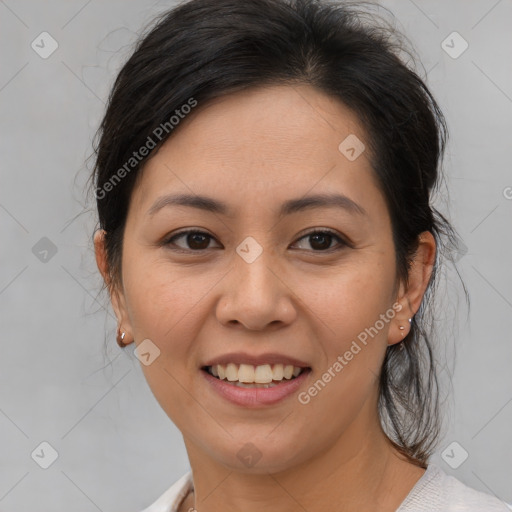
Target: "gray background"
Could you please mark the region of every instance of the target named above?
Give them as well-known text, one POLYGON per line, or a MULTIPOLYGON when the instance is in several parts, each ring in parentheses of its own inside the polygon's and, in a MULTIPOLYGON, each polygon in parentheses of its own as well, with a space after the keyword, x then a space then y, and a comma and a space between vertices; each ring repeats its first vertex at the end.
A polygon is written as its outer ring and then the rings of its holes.
MULTIPOLYGON (((0 511, 18 512, 36 508, 42 512, 72 508, 74 512, 142 510, 189 468, 181 436, 154 399, 131 350, 121 352, 114 340, 115 319, 103 295, 99 295, 100 281, 93 256, 91 237, 95 224, 94 214, 82 191, 90 169, 91 139, 99 122, 113 78, 141 28, 173 2, 76 0, 30 1, 0 0, 1 65, 0 70, 1 175, 0 182, 0 306, 2 354, 0 358, 0 511), (58 459, 47 469, 42 469, 30 455, 45 440, 58 452, 58 459), (60 46, 45 60, 30 46, 43 30, 49 32, 60 46)), ((432 90, 448 120, 451 137, 445 161, 449 199, 439 203, 452 217, 464 240, 458 267, 472 298, 469 322, 454 271, 442 273, 447 301, 440 312, 440 330, 446 343, 438 352, 445 384, 454 381, 445 404, 446 429, 433 461, 469 485, 512 503, 512 444, 510 440, 512 417, 512 348, 509 319, 512 313, 512 171, 511 127, 512 121, 511 0, 408 1, 382 1, 396 16, 421 58, 432 90), (455 60, 440 45, 455 30, 469 43, 469 48, 455 60), (440 455, 453 442, 460 444, 448 452, 455 461, 466 449, 469 458, 457 469, 452 469, 440 455), (461 307, 455 327, 453 323, 458 301, 461 307), (455 339, 456 363, 450 361, 455 339)))

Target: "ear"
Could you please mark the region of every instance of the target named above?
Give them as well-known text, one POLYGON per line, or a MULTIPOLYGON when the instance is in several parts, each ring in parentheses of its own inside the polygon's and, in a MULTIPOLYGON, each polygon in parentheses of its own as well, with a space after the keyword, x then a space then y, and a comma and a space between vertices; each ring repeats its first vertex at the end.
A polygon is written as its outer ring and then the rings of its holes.
POLYGON ((431 232, 426 231, 419 234, 419 240, 418 247, 411 262, 408 277, 408 283, 401 282, 396 300, 401 305, 401 309, 397 313, 391 326, 388 335, 388 344, 391 345, 401 342, 407 335, 410 331, 410 326, 409 319, 413 317, 419 309, 425 292, 431 278, 436 256, 436 244, 435 239, 431 232), (399 329, 401 325, 404 329, 399 329))
POLYGON ((123 341, 124 344, 128 344, 134 341, 131 325, 127 312, 126 303, 121 284, 121 289, 114 283, 108 266, 107 255, 105 245, 105 236, 106 232, 99 228, 94 234, 94 243, 96 262, 99 270, 108 289, 112 305, 121 331, 126 333, 126 337, 123 341))

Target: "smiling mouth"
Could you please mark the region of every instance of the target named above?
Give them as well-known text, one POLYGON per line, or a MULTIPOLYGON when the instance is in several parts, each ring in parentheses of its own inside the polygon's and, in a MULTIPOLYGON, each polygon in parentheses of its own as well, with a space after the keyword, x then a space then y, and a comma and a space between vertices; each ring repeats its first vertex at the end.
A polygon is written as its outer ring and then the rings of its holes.
POLYGON ((229 363, 225 365, 218 364, 211 366, 206 366, 201 369, 216 378, 235 386, 247 388, 268 388, 277 386, 284 382, 291 381, 303 373, 310 370, 310 368, 297 367, 292 365, 274 364, 253 365, 249 364, 239 364, 229 363))

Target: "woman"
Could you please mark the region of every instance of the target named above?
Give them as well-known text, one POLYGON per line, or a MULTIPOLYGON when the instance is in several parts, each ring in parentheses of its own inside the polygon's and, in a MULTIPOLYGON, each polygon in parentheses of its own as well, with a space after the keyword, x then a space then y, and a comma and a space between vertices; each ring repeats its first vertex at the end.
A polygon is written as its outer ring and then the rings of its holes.
POLYGON ((134 345, 150 388, 166 413, 182 433, 192 468, 145 512, 292 510, 396 511, 508 510, 502 501, 469 488, 428 461, 439 435, 438 390, 428 322, 429 301, 443 246, 454 242, 455 234, 447 220, 430 205, 446 140, 445 120, 425 84, 398 58, 391 28, 365 23, 363 14, 346 5, 308 0, 191 0, 165 14, 141 40, 117 77, 100 130, 94 181, 100 225, 94 236, 96 257, 119 322, 118 344, 134 345))

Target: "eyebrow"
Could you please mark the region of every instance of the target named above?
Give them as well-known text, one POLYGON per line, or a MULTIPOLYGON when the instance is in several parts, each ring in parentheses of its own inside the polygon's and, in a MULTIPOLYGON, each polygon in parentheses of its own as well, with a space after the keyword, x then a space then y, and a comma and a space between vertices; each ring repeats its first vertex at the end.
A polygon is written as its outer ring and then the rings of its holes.
MULTIPOLYGON (((364 208, 345 195, 339 194, 317 194, 295 199, 288 200, 283 203, 278 214, 280 218, 300 211, 329 207, 335 207, 343 209, 351 213, 359 215, 368 215, 364 208)), ((148 216, 152 216, 164 207, 173 206, 186 206, 226 216, 233 216, 233 211, 224 203, 213 198, 205 196, 192 194, 175 194, 159 197, 147 212, 148 216)))

